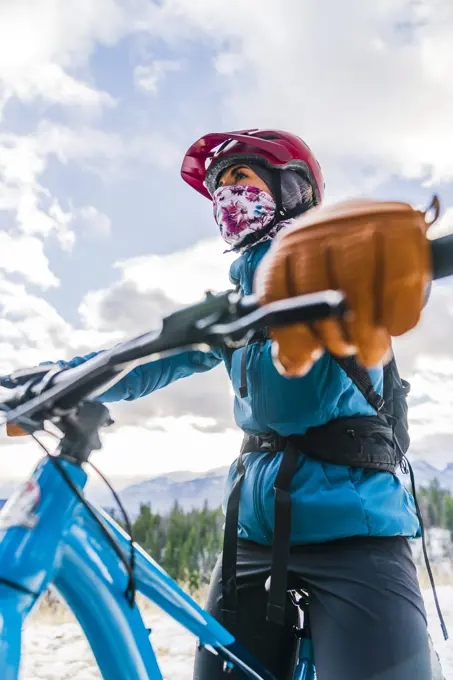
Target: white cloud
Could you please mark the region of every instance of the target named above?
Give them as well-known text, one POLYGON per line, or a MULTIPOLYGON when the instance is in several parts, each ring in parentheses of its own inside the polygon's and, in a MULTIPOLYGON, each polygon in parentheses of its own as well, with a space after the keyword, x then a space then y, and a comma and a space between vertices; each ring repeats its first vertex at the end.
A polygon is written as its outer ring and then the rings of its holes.
MULTIPOLYGON (((130 138, 125 145, 123 157, 133 162, 137 162, 143 165, 165 170, 172 169, 176 174, 179 169, 184 152, 179 143, 170 136, 159 132, 155 132, 130 138)), ((156 176, 156 181, 159 181, 158 176, 156 176)))
MULTIPOLYGON (((85 125, 79 113, 96 114, 116 103, 112 95, 97 88, 89 69, 90 57, 98 46, 112 46, 129 34, 139 30, 144 17, 149 15, 148 3, 144 0, 98 0, 95 4, 88 0, 69 0, 63 3, 52 0, 17 0, 17 3, 0 3, 0 113, 11 99, 27 104, 47 102, 60 105, 78 121, 79 129, 42 121, 34 132, 23 133, 3 132, 0 136, 0 211, 4 213, 9 232, 15 226, 24 234, 45 240, 53 234, 64 250, 71 250, 76 236, 71 229, 73 214, 66 211, 43 183, 42 178, 52 155, 64 164, 73 159, 98 173, 108 159, 111 173, 128 157, 131 148, 116 134, 109 135, 85 125)), ((28 279, 43 286, 55 285, 56 278, 50 271, 49 264, 36 240, 27 240, 27 257, 32 247, 37 257, 37 272, 28 274, 28 279)), ((8 257, 6 271, 23 271, 24 262, 11 260, 17 253, 17 239, 8 238, 8 253, 2 253, 2 262, 8 257)), ((91 227, 105 234, 110 228, 108 217, 92 211, 84 214, 85 221, 91 221, 91 227)), ((139 146, 135 143, 134 153, 139 156, 139 146)))
POLYGON ((429 233, 431 238, 439 238, 448 234, 453 233, 453 206, 447 208, 441 219, 436 223, 434 224, 429 233))
MULTIPOLYGON (((172 419, 171 426, 158 431, 135 426, 126 426, 114 432, 104 430, 102 434, 103 450, 93 453, 92 460, 108 477, 129 477, 137 474, 150 477, 167 472, 185 469, 197 472, 230 464, 238 455, 242 437, 240 431, 230 430, 219 433, 201 433, 182 419, 172 419)), ((19 439, 2 441, 0 463, 0 478, 3 482, 14 479, 20 479, 31 472, 42 455, 40 448, 28 437, 19 439)), ((54 440, 43 438, 52 451, 55 447, 54 440)), ((92 476, 88 468, 87 473, 92 476)))
POLYGON ((420 370, 411 379, 411 391, 409 403, 410 430, 412 445, 410 452, 412 457, 422 458, 433 463, 440 468, 452 462, 453 450, 453 424, 452 420, 453 402, 453 353, 449 360, 425 359, 419 362, 420 370))
POLYGON ((0 232, 0 270, 8 274, 18 274, 31 283, 45 289, 59 286, 59 282, 55 275, 51 272, 47 258, 44 253, 42 241, 33 236, 15 235, 4 232, 0 232))
POLYGON ((241 57, 237 54, 230 52, 220 52, 215 58, 214 62, 216 70, 219 74, 228 76, 232 75, 241 69, 242 64, 241 57))
POLYGON ((94 3, 89 0, 67 0, 63 3, 52 0, 17 0, 13 3, 2 3, 0 7, 0 85, 4 102, 14 96, 27 102, 37 98, 64 105, 69 105, 96 111, 114 104, 114 99, 110 94, 100 91, 90 82, 86 82, 90 77, 86 67, 94 48, 99 44, 107 46, 113 45, 130 32, 138 28, 140 19, 146 11, 146 2, 124 0, 120 3, 113 0, 98 0, 94 3), (80 78, 83 72, 85 79, 80 78))
POLYGON ((68 75, 62 68, 55 64, 46 64, 42 65, 29 65, 24 70, 9 74, 10 78, 3 78, 4 87, 8 87, 5 100, 14 96, 24 102, 30 102, 37 99, 41 99, 58 103, 62 105, 88 109, 90 111, 97 111, 103 107, 107 106, 111 107, 115 105, 115 100, 107 92, 99 92, 94 88, 68 75))
POLYGON ((141 332, 159 325, 163 316, 173 311, 179 306, 199 301, 207 289, 216 292, 231 288, 228 275, 229 268, 233 256, 224 255, 225 243, 219 238, 202 240, 189 248, 166 255, 145 255, 118 262, 114 266, 120 271, 120 280, 108 288, 90 292, 85 297, 78 310, 85 326, 102 331, 108 331, 120 327, 124 328, 128 334, 141 332))
POLYGON ((52 305, 42 298, 28 292, 24 285, 5 280, 0 277, 0 340, 1 344, 0 359, 0 374, 4 374, 20 366, 31 366, 43 361, 55 361, 61 359, 69 359, 76 355, 111 345, 119 340, 119 332, 102 333, 85 327, 75 328, 61 317, 52 305))
MULTIPOLYGON (((12 480, 24 479, 31 474, 38 461, 43 457, 42 449, 29 437, 24 437, 12 439, 5 436, 1 443, 0 472, 0 478, 3 483, 12 480)), ((44 440, 50 447, 51 451, 55 446, 54 441, 49 438, 44 440)))
MULTIPOLYGON (((65 125, 52 123, 44 119, 39 124, 34 137, 31 137, 31 143, 38 159, 43 163, 48 156, 54 156, 64 165, 72 161, 91 161, 98 158, 104 161, 113 162, 115 158, 123 156, 125 144, 121 137, 118 133, 110 133, 85 125, 70 127, 65 125)), ((42 168, 38 170, 42 172, 42 168)))
POLYGON ((39 140, 31 135, 17 135, 3 132, 0 136, 0 211, 14 214, 17 227, 23 234, 38 236, 45 239, 51 234, 55 234, 64 249, 71 249, 73 242, 74 236, 70 229, 72 214, 64 211, 58 201, 52 197, 49 191, 39 183, 38 178, 46 168, 49 149, 45 150, 39 148, 39 140))
POLYGON ((133 470, 147 471, 150 476, 176 470, 186 469, 201 471, 229 464, 237 457, 240 447, 242 436, 240 432, 236 430, 208 434, 199 432, 181 418, 173 418, 170 423, 164 423, 163 431, 152 431, 138 427, 125 427, 111 435, 106 431, 103 437, 104 450, 94 456, 93 461, 97 461, 108 474, 127 475, 133 470))
POLYGON ((69 227, 73 220, 73 216, 71 212, 63 210, 57 199, 53 198, 48 211, 49 216, 54 220, 54 227, 56 234, 56 236, 63 250, 70 251, 74 245, 75 239, 75 235, 73 231, 71 231, 69 227))
MULTIPOLYGON (((224 110, 230 121, 226 127, 273 126, 293 130, 307 140, 319 155, 334 195, 370 190, 379 182, 398 174, 411 178, 427 176, 436 181, 453 179, 453 140, 451 134, 453 111, 453 82, 449 75, 453 58, 453 6, 450 0, 420 0, 416 3, 405 0, 387 0, 377 3, 362 3, 346 0, 340 4, 332 0, 319 11, 319 4, 313 0, 253 1, 245 4, 239 0, 215 4, 207 0, 173 0, 161 5, 162 21, 167 21, 167 33, 173 29, 172 38, 204 42, 217 52, 217 68, 225 77, 226 98, 224 110), (240 16, 240 21, 231 21, 233 16, 240 16)), ((157 28, 150 24, 149 31, 154 34, 162 27, 158 22, 157 28)))
POLYGON ((86 224, 88 234, 104 239, 110 236, 111 232, 111 221, 109 217, 91 205, 90 206, 86 206, 80 209, 80 215, 86 224))
POLYGON ((155 94, 157 93, 158 87, 169 73, 173 72, 180 71, 182 67, 182 63, 180 60, 170 59, 155 59, 152 63, 139 65, 134 68, 134 81, 137 87, 143 91, 155 94))
MULTIPOLYGON (((227 268, 228 262, 222 259, 222 244, 218 239, 196 244, 193 248, 167 256, 153 255, 124 262, 119 265, 121 279, 110 288, 88 293, 80 306, 81 323, 78 328, 68 323, 44 300, 27 292, 24 286, 0 280, 0 375, 20 366, 33 365, 45 360, 67 359, 99 348, 111 346, 122 340, 160 326, 162 318, 182 305, 199 300, 207 286, 221 290, 228 286, 227 268)), ((224 368, 220 367, 207 374, 178 382, 165 390, 135 402, 114 406, 119 428, 127 425, 142 426, 148 429, 156 429, 156 419, 187 416, 194 428, 216 431, 224 431, 232 427, 232 395, 224 368), (209 394, 209 399, 199 397, 209 394)))
POLYGON ((453 317, 453 289, 450 280, 434 284, 433 290, 418 327, 403 337, 397 338, 393 342, 398 365, 402 376, 410 381, 409 413, 411 442, 410 457, 424 459, 441 468, 452 462, 453 450, 453 343, 452 339, 453 317))
POLYGON ((70 127, 44 120, 38 126, 33 142, 37 157, 42 160, 50 156, 56 157, 60 163, 65 165, 71 162, 76 162, 89 171, 95 172, 104 178, 110 174, 123 171, 127 162, 135 163, 139 162, 159 168, 166 168, 173 165, 177 167, 181 160, 181 150, 171 137, 159 132, 150 133, 145 136, 131 134, 127 138, 116 132, 106 132, 101 129, 86 125, 70 127))
MULTIPOLYGON (((105 182, 109 177, 114 178, 122 173, 135 171, 139 163, 164 168, 176 166, 182 153, 172 140, 159 133, 153 133, 143 138, 136 136, 126 140, 116 133, 108 133, 86 125, 75 128, 42 120, 33 134, 22 135, 5 132, 0 135, 0 216, 2 211, 9 220, 10 232, 15 228, 23 234, 39 238, 44 241, 53 235, 63 250, 70 251, 74 244, 76 237, 73 227, 74 216, 78 215, 89 229, 89 234, 104 238, 109 235, 111 228, 110 218, 93 205, 66 211, 43 183, 42 176, 48 167, 50 159, 55 158, 62 164, 76 163, 86 171, 97 174, 105 182)), ((50 266, 41 249, 38 261, 38 272, 30 274, 35 284, 38 276, 44 281, 41 275, 44 266, 50 271, 50 266)), ((17 249, 13 251, 10 246, 8 258, 8 271, 23 271, 23 262, 14 263, 9 257, 20 253, 17 249)), ((30 241, 33 245, 37 252, 38 246, 35 241, 30 241)), ((48 277, 43 285, 52 285, 48 277)), ((72 204, 69 192, 68 203, 72 204)))
MULTIPOLYGON (((453 175, 450 124, 453 107, 453 85, 448 75, 452 56, 453 9, 449 0, 413 3, 406 0, 360 5, 348 0, 340 5, 330 1, 321 14, 314 0, 285 0, 277 6, 269 0, 244 4, 237 0, 213 5, 209 0, 163 2, 157 5, 141 1, 119 3, 109 0, 56 3, 52 0, 21 0, 0 9, 0 78, 5 93, 31 98, 42 90, 45 95, 71 106, 75 101, 93 103, 92 96, 106 97, 79 78, 87 75, 88 61, 96 45, 113 45, 126 35, 145 29, 174 47, 185 39, 209 44, 215 51, 215 67, 223 76, 226 98, 223 108, 231 122, 241 126, 274 124, 295 130, 308 139, 323 160, 332 196, 369 189, 392 174, 401 173, 413 178, 422 175, 445 179, 453 175), (230 21, 235 12, 242 17, 240 22, 230 21), (361 172, 367 166, 366 178, 361 172)), ((114 160, 125 152, 120 139, 89 130, 73 132, 49 126, 38 134, 42 145, 60 141, 64 147, 52 146, 60 161, 69 158, 92 162, 96 153, 87 154, 87 145, 94 140, 97 153, 114 160)), ((163 166, 175 164, 181 150, 155 134, 150 140, 132 140, 128 152, 136 158, 153 152, 163 166)), ((181 68, 181 59, 169 58, 136 67, 136 82, 153 91, 166 72, 181 68)))
MULTIPOLYGON (((220 289, 227 283, 225 265, 219 272, 221 242, 202 242, 189 250, 169 256, 150 256, 148 265, 154 272, 148 283, 144 274, 147 265, 142 258, 121 264, 120 271, 123 277, 115 287, 87 296, 81 307, 82 325, 79 329, 66 322, 48 302, 27 292, 24 286, 0 279, 0 375, 16 368, 36 364, 42 361, 69 358, 98 348, 111 346, 123 338, 151 328, 166 314, 182 303, 163 296, 163 291, 174 276, 181 275, 180 284, 184 289, 183 300, 198 299, 204 283, 218 283, 220 289)), ((237 455, 241 435, 233 428, 231 408, 232 397, 224 369, 218 368, 208 374, 177 382, 168 389, 132 403, 114 404, 111 408, 117 424, 113 430, 104 434, 104 449, 95 457, 107 474, 121 475, 135 471, 149 475, 186 467, 189 455, 191 470, 201 470, 228 463, 237 455), (157 455, 165 449, 165 456, 157 455)), ((2 459, 0 463, 0 476, 16 478, 29 471, 41 454, 34 444, 21 440, 22 465, 17 466, 17 443, 2 443, 2 459)))
MULTIPOLYGON (((196 244, 191 248, 168 255, 150 255, 130 259, 117 264, 121 279, 107 289, 103 289, 87 294, 79 308, 79 313, 85 327, 101 333, 111 333, 120 330, 122 338, 129 338, 147 331, 160 328, 162 319, 183 305, 199 301, 207 289, 222 290, 231 287, 228 280, 228 269, 231 259, 222 254, 224 246, 220 239, 210 239, 196 244)), ((142 425, 152 429, 156 426, 155 421, 169 416, 176 417, 190 416, 194 427, 204 427, 214 431, 224 431, 232 426, 232 396, 226 372, 222 366, 207 373, 179 381, 163 390, 136 401, 113 407, 120 424, 142 425), (205 418, 203 426, 198 421, 205 418), (202 397, 209 393, 209 399, 202 397)))
POLYGON ((453 291, 452 284, 447 278, 444 282, 434 283, 430 298, 417 327, 402 337, 395 338, 393 342, 395 353, 403 375, 410 376, 416 372, 429 370, 430 362, 439 362, 453 358, 453 342, 452 338, 453 318, 453 291))
POLYGON ((231 287, 228 276, 229 267, 234 256, 224 254, 225 245, 220 237, 201 241, 188 249, 161 256, 157 255, 151 255, 133 258, 125 261, 116 263, 116 267, 120 269, 123 279, 135 282, 139 291, 154 290, 161 290, 170 298, 182 304, 189 304, 199 300, 204 290, 209 290, 219 291, 231 287))

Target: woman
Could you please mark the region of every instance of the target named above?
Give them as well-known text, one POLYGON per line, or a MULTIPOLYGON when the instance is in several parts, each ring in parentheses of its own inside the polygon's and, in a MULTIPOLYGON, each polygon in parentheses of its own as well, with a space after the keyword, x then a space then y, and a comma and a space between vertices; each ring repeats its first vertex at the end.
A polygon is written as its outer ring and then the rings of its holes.
MULTIPOLYGON (((225 497, 227 512, 224 553, 213 572, 206 609, 230 628, 239 641, 281 680, 292 677, 296 639, 292 628, 298 623, 296 609, 285 605, 286 579, 311 593, 311 623, 318 680, 428 680, 432 678, 425 611, 407 538, 419 534, 419 525, 413 499, 394 474, 392 465, 382 466, 379 461, 394 455, 394 442, 376 415, 383 384, 383 371, 380 364, 369 370, 368 400, 344 364, 315 348, 308 358, 315 363, 305 375, 289 380, 274 365, 271 340, 263 334, 232 352, 222 347, 207 353, 189 350, 135 369, 100 398, 104 401, 138 398, 192 373, 207 371, 223 360, 233 385, 235 420, 246 436, 241 456, 230 468, 225 497), (365 451, 372 465, 349 467, 342 456, 365 451), (331 450, 321 459, 317 445, 331 450), (353 425, 347 431, 336 426, 346 422, 353 425), (272 569, 269 594, 265 587, 272 569)), ((240 254, 231 267, 231 281, 243 295, 252 293, 255 272, 277 232, 284 232, 294 219, 322 201, 324 184, 319 165, 307 145, 294 135, 278 131, 249 131, 207 135, 191 146, 183 162, 182 176, 190 185, 213 202, 215 220, 229 249, 240 254)), ((215 680, 223 677, 221 660, 202 648, 196 652, 194 679, 215 680)), ((72 367, 86 360, 86 356, 64 364, 72 367)), ((237 670, 230 677, 242 677, 237 670)))

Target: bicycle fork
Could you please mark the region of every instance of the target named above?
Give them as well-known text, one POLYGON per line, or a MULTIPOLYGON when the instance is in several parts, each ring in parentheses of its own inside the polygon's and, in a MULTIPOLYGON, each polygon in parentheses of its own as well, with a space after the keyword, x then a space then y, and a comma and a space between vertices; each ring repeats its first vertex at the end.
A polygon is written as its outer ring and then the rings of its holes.
POLYGON ((295 629, 296 636, 299 640, 298 660, 294 675, 293 680, 316 680, 316 673, 314 661, 314 657, 310 623, 309 608, 309 597, 304 593, 298 592, 299 599, 297 599, 296 594, 291 591, 290 595, 294 605, 301 611, 303 618, 302 626, 295 629))

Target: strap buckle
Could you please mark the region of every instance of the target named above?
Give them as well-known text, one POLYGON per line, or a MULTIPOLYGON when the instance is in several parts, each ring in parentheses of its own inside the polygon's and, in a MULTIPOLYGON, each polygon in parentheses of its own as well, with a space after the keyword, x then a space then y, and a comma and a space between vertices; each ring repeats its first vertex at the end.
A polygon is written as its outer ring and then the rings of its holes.
POLYGON ((366 398, 369 403, 373 406, 378 413, 383 409, 385 405, 385 401, 383 397, 376 392, 373 387, 372 387, 367 390, 366 398))
POLYGON ((267 440, 263 438, 259 437, 257 437, 257 443, 259 446, 259 450, 262 452, 274 452, 276 447, 276 439, 271 439, 267 440))

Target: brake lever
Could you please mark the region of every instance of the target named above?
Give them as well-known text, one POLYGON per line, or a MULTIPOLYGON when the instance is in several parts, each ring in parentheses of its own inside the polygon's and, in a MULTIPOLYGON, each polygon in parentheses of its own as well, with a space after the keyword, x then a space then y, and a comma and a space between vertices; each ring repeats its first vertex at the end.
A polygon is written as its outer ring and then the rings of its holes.
MULTIPOLYGON (((47 389, 52 383, 54 376, 68 369, 62 368, 53 363, 29 369, 20 369, 5 377, 8 379, 0 378, 0 384, 12 390, 11 394, 6 398, 1 400, 2 405, 8 410, 12 410, 22 403, 38 395, 47 389)), ((43 421, 41 417, 35 424, 39 427, 43 421)), ((32 419, 29 419, 29 425, 33 424, 32 419)))
POLYGON ((9 389, 13 389, 26 383, 36 378, 43 378, 47 373, 55 368, 55 364, 48 364, 31 368, 19 369, 8 375, 0 376, 0 386, 9 389))
POLYGON ((158 355, 162 352, 168 353, 174 350, 179 351, 185 347, 203 346, 211 336, 209 329, 212 325, 223 321, 227 323, 236 318, 236 294, 230 290, 220 294, 214 295, 208 291, 204 300, 197 304, 177 311, 163 319, 161 331, 153 333, 147 333, 126 344, 121 345, 113 350, 110 358, 112 364, 122 364, 141 357, 147 357, 152 354, 158 355))
POLYGON ((262 309, 254 296, 248 296, 245 300, 239 299, 234 320, 219 322, 210 326, 208 334, 210 340, 215 342, 221 339, 228 344, 243 339, 249 331, 267 327, 282 327, 298 323, 309 323, 319 319, 340 318, 344 316, 348 310, 346 299, 342 292, 334 290, 328 290, 269 303, 262 309))

